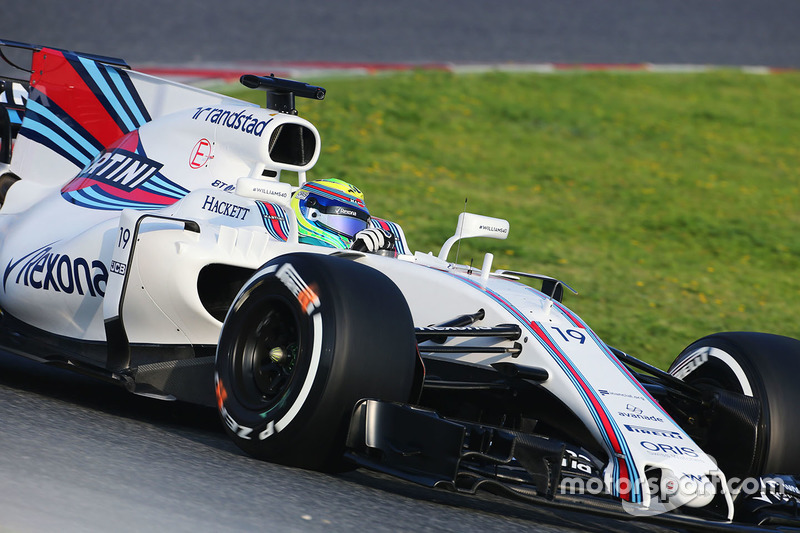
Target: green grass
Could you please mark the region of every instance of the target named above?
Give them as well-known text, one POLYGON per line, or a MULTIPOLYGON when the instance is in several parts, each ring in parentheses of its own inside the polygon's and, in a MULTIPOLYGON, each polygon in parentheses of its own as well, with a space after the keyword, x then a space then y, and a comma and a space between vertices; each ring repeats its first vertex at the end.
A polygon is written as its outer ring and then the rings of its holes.
MULTIPOLYGON (((565 300, 609 344, 664 367, 688 344, 700 336, 723 330, 758 330, 800 337, 800 103, 800 73, 761 76, 729 71, 692 74, 588 73, 554 75, 497 73, 466 75, 421 71, 353 79, 303 80, 327 87, 325 102, 297 101, 301 115, 317 125, 323 140, 322 156, 309 178, 342 177, 364 189, 372 213, 401 223, 413 249, 435 252, 452 232, 467 197, 469 211, 508 219, 512 225, 508 241, 477 239, 462 243, 460 261, 480 265, 484 251, 495 253, 495 266, 558 276, 581 293, 565 300)), ((263 103, 264 93, 233 90, 233 94, 263 103)))

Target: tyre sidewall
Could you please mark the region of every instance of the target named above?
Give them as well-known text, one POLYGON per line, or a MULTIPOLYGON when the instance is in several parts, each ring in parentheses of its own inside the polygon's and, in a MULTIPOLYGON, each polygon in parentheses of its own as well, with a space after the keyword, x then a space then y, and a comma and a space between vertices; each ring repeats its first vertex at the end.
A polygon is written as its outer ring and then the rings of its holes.
POLYGON ((254 456, 303 467, 321 469, 343 451, 346 426, 355 403, 363 397, 376 397, 396 401, 406 401, 410 392, 416 351, 410 312, 398 288, 382 274, 371 268, 344 259, 314 254, 287 254, 267 263, 243 288, 227 316, 218 347, 216 383, 219 411, 228 433, 241 448, 254 456), (285 400, 265 411, 254 408, 237 393, 235 350, 259 306, 270 301, 286 302, 290 306, 298 327, 301 354, 285 400), (389 327, 380 320, 383 314, 393 322, 389 327), (387 350, 393 357, 381 356, 387 350))
POLYGON ((335 334, 335 328, 325 328, 326 322, 333 322, 333 316, 325 320, 318 308, 309 314, 306 309, 302 309, 296 296, 278 276, 278 267, 264 269, 244 287, 227 317, 220 338, 219 348, 229 353, 218 354, 217 372, 215 381, 220 414, 230 435, 243 449, 255 455, 263 455, 272 451, 280 455, 285 443, 292 440, 295 427, 293 423, 299 416, 301 421, 309 416, 302 409, 303 405, 317 404, 330 372, 330 359, 324 356, 320 340, 315 343, 315 339, 331 339, 335 334), (290 388, 278 403, 264 410, 254 408, 252 402, 248 401, 238 382, 242 377, 237 366, 241 353, 244 331, 253 322, 252 315, 265 306, 276 302, 286 305, 292 312, 298 328, 301 356, 298 361, 290 388))
POLYGON ((761 403, 761 426, 765 435, 761 473, 795 473, 786 469, 800 470, 796 447, 800 439, 800 424, 796 423, 796 411, 800 402, 800 390, 797 386, 797 376, 800 371, 800 342, 792 338, 762 333, 740 332, 714 334, 699 340, 686 348, 670 367, 669 372, 677 377, 690 383, 714 385, 758 399, 761 403))

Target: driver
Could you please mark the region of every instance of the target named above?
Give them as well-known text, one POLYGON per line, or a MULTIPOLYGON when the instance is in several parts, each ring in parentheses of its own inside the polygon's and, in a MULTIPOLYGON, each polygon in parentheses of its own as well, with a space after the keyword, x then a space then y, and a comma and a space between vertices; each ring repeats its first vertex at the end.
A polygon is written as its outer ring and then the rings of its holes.
POLYGON ((291 201, 291 206, 296 215, 298 224, 298 240, 302 243, 396 256, 396 248, 394 236, 386 230, 369 227, 370 214, 365 204, 363 193, 356 187, 340 179, 329 178, 304 183, 294 194, 291 201))

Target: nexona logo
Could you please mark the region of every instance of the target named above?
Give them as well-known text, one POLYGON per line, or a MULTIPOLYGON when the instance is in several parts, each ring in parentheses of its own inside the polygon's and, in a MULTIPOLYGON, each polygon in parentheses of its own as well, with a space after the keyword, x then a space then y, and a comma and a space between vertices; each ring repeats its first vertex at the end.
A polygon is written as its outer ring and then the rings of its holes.
POLYGON ((191 118, 195 120, 200 120, 220 125, 232 129, 241 131, 256 136, 261 137, 266 126, 273 119, 265 120, 260 120, 251 113, 245 114, 249 109, 243 109, 237 112, 218 108, 206 107, 198 109, 191 118))
POLYGON ((3 288, 6 289, 8 279, 16 271, 15 283, 39 290, 62 292, 69 294, 76 292, 80 295, 88 294, 94 297, 105 295, 105 288, 108 278, 108 271, 103 261, 93 260, 90 265, 88 260, 81 257, 72 258, 65 254, 53 253, 51 245, 46 245, 24 256, 17 261, 11 260, 6 267, 3 278, 3 288))

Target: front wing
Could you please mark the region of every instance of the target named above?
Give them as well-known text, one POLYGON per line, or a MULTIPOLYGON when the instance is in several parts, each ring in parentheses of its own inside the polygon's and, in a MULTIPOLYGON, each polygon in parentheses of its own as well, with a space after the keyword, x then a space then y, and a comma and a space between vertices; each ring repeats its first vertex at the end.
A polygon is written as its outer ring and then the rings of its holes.
POLYGON ((736 503, 736 524, 726 520, 726 505, 708 506, 700 513, 691 509, 692 514, 676 509, 664 514, 634 513, 619 499, 602 490, 602 463, 584 449, 545 436, 525 433, 441 417, 434 411, 414 406, 365 398, 355 406, 348 433, 346 457, 357 465, 430 487, 471 494, 481 489, 523 501, 576 511, 588 512, 622 520, 640 520, 692 530, 715 531, 764 531, 764 527, 781 531, 800 531, 800 493, 796 477, 783 476, 782 491, 775 490, 773 478, 761 478, 761 490, 739 498, 736 503))

